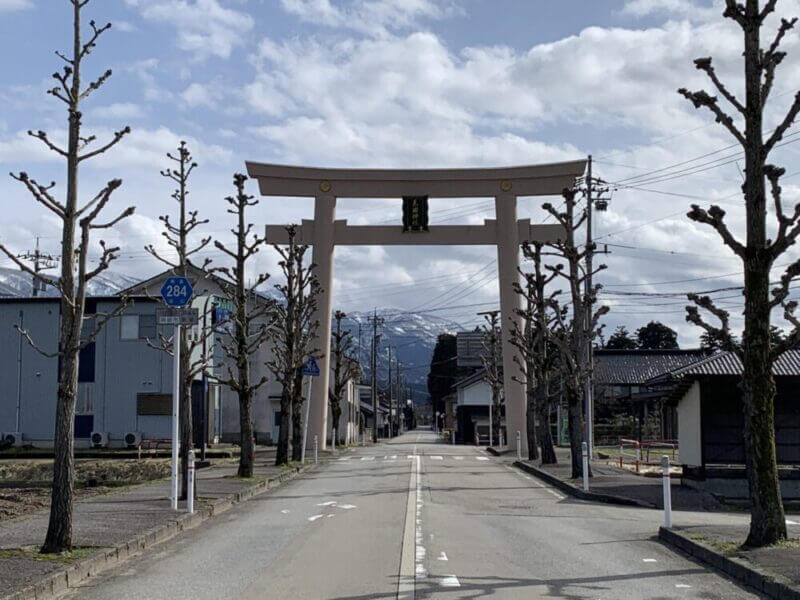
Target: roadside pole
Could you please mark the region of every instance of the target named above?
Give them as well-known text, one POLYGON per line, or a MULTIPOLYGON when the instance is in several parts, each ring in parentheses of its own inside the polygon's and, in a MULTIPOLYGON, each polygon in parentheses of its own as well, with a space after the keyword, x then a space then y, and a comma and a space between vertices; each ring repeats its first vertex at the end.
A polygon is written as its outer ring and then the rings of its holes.
POLYGON ((589 481, 588 477, 589 473, 588 454, 588 446, 585 440, 582 444, 582 463, 583 491, 589 491, 589 481))
POLYGON ((310 412, 311 390, 311 377, 305 377, 307 384, 307 389, 305 403, 306 401, 306 408, 304 422, 304 428, 302 441, 301 464, 305 464, 306 445, 308 430, 308 421, 310 412))
POLYGON ((664 514, 664 527, 668 529, 672 527, 671 489, 670 466, 670 457, 664 454, 661 459, 663 488, 664 514))
POLYGON ((493 407, 490 402, 489 409, 489 447, 493 447, 493 407))
POLYGON ((181 326, 175 324, 173 338, 173 394, 172 429, 172 439, 171 444, 172 448, 171 465, 171 504, 172 510, 178 510, 178 467, 179 445, 180 441, 179 437, 180 375, 180 350, 181 326))
POLYGON ((522 461, 521 444, 521 432, 517 430, 516 435, 517 459, 518 461, 522 461))
POLYGON ((187 489, 187 510, 189 514, 194 514, 194 501, 195 479, 195 454, 193 449, 190 449, 188 453, 188 466, 187 489))

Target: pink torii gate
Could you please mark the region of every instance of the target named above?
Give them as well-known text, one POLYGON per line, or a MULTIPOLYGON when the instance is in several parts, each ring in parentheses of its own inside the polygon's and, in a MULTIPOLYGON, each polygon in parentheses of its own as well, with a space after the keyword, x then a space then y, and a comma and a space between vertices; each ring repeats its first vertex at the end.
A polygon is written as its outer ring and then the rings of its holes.
MULTIPOLYGON (((501 319, 506 426, 511 435, 520 430, 523 454, 527 452, 525 390, 512 379, 518 369, 513 359, 518 352, 511 342, 511 321, 521 321, 515 310, 521 307, 520 297, 513 291, 513 283, 519 279, 519 248, 523 241, 554 241, 564 236, 560 225, 530 223, 529 219, 517 219, 517 197, 558 195, 584 173, 587 161, 583 160, 550 164, 497 168, 451 169, 338 169, 303 167, 247 162, 248 176, 258 180, 261 195, 284 197, 311 197, 315 199, 313 220, 303 220, 297 234, 298 243, 312 245, 316 273, 322 289, 318 299, 317 317, 319 321, 317 347, 326 353, 320 362, 321 375, 313 378, 307 445, 316 434, 324 449, 326 445, 332 305, 333 257, 335 245, 493 245, 497 247, 501 319), (336 198, 399 198, 407 196, 423 196, 445 198, 495 197, 496 220, 485 220, 483 225, 430 225, 428 231, 404 232, 402 226, 351 226, 344 220, 335 220, 336 198)), ((268 242, 282 244, 289 242, 284 225, 265 225, 268 242)))

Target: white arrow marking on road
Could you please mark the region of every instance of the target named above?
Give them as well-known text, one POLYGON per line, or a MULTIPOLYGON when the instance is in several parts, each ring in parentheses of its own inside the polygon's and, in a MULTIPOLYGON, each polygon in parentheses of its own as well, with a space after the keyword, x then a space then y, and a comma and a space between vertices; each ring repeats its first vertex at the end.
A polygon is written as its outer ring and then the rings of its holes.
POLYGON ((484 461, 488 461, 489 459, 488 457, 484 457, 480 456, 475 458, 477 458, 477 460, 484 461))
POLYGON ((315 515, 311 517, 308 518, 308 521, 312 522, 317 520, 323 517, 323 515, 319 514, 320 515, 315 515))
POLYGON ((441 552, 439 558, 438 556, 437 560, 442 561, 448 561, 448 559, 445 553, 446 552, 441 552))
POLYGON ((285 514, 289 514, 290 512, 290 510, 286 509, 280 511, 282 512, 280 513, 285 514))
POLYGON ((330 501, 326 502, 317 504, 317 506, 332 506, 336 505, 336 502, 334 501, 330 501))
POLYGON ((440 583, 442 587, 460 587, 460 583, 458 579, 455 575, 448 575, 443 578, 440 583))

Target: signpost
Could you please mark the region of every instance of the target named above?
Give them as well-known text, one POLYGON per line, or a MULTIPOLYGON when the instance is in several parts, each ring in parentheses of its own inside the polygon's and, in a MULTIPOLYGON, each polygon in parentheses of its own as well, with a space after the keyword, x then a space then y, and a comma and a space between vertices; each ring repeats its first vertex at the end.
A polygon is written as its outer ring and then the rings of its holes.
POLYGON ((301 464, 305 464, 305 456, 310 406, 311 394, 311 382, 310 377, 316 377, 320 375, 320 369, 315 357, 311 356, 308 359, 301 369, 302 376, 307 377, 307 385, 306 406, 301 456, 301 464))
MULTIPOLYGON (((162 286, 161 293, 163 300, 167 305, 178 308, 168 313, 157 314, 159 324, 174 324, 173 345, 173 391, 171 485, 171 509, 178 510, 178 476, 179 436, 180 392, 181 388, 180 355, 181 327, 185 320, 188 325, 196 324, 198 317, 196 310, 182 308, 189 302, 193 292, 191 284, 186 277, 169 277, 162 286), (183 318, 185 314, 193 315, 193 323, 190 317, 183 318)), ((187 492, 187 497, 193 497, 194 490, 190 488, 187 492)))

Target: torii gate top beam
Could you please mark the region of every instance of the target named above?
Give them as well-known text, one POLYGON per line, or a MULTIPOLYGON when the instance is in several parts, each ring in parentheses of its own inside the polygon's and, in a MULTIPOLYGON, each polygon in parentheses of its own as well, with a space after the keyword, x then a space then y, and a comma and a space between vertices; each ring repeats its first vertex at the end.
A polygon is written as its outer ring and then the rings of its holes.
POLYGON ((403 196, 424 195, 441 198, 454 197, 496 197, 500 195, 527 196, 560 195, 563 190, 573 185, 575 178, 585 174, 586 159, 574 161, 537 165, 495 168, 445 169, 349 169, 302 167, 251 162, 246 163, 249 177, 258 179, 261 194, 265 196, 281 196, 314 197, 322 195, 349 198, 398 198, 403 196))

